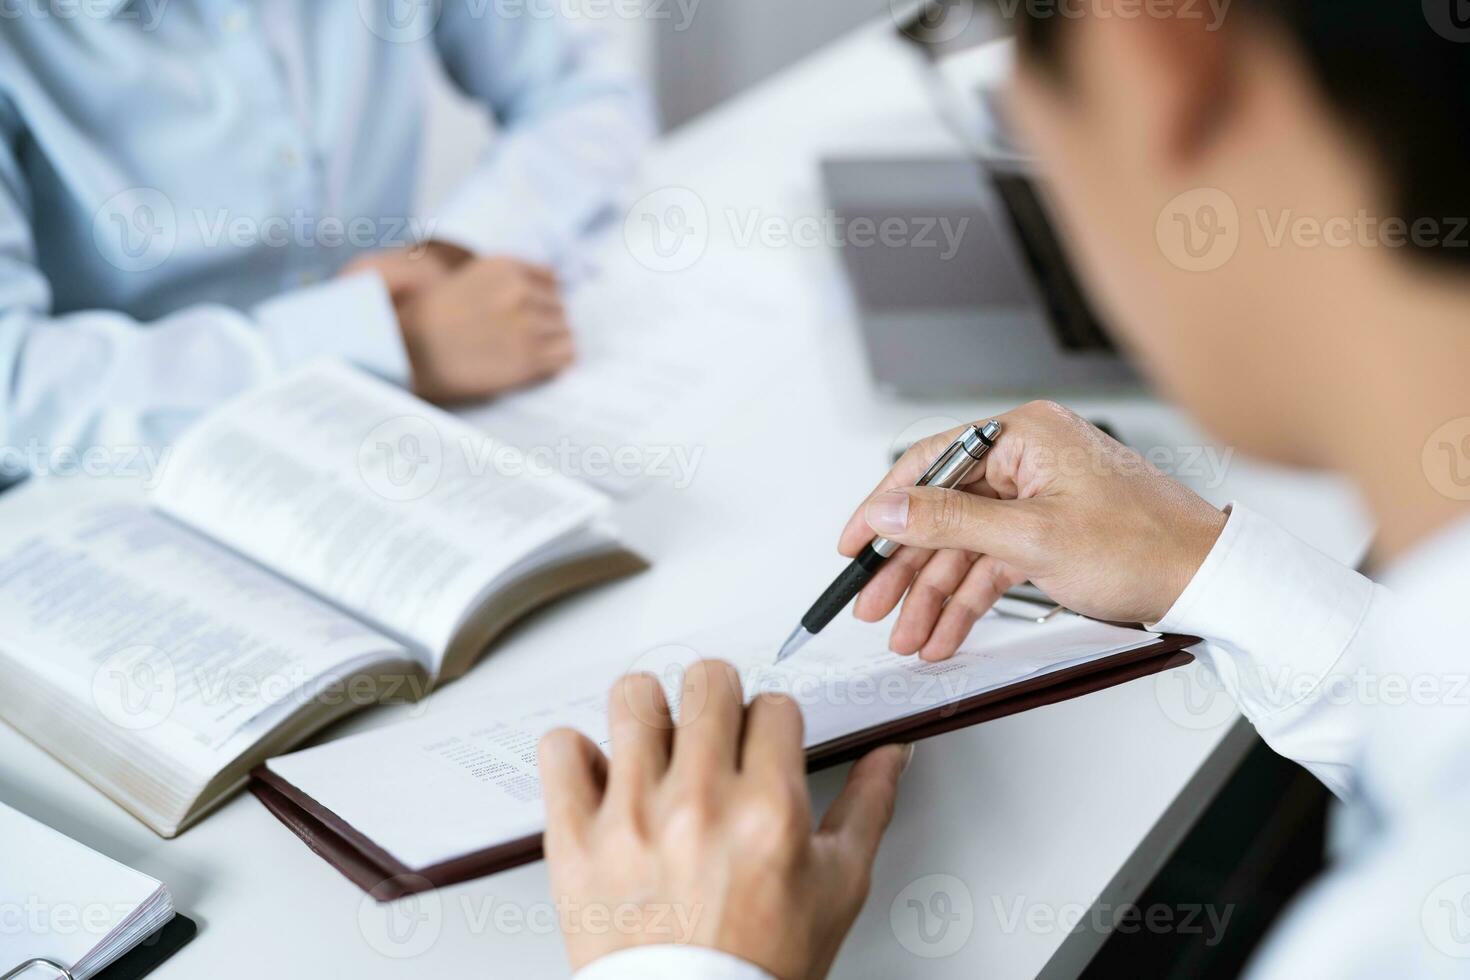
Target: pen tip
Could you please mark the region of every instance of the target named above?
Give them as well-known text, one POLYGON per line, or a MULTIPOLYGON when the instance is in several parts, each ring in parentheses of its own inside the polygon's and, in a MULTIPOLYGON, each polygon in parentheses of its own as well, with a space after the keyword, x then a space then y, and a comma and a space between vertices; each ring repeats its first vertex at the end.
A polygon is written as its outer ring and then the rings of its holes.
POLYGON ((782 646, 776 657, 776 663, 780 663, 796 653, 811 639, 812 635, 804 626, 798 625, 782 646))

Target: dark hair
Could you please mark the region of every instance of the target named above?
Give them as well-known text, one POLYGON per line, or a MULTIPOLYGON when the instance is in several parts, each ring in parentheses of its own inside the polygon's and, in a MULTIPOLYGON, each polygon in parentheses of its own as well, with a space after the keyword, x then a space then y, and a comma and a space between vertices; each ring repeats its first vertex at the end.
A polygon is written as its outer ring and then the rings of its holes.
MULTIPOLYGON (((1434 236, 1406 236, 1415 251, 1436 259, 1470 264, 1470 235, 1462 223, 1470 219, 1470 19, 1458 14, 1459 0, 1234 0, 1225 17, 1252 16, 1275 21, 1300 51, 1330 103, 1373 155, 1386 178, 1385 201, 1411 230, 1417 221, 1433 221, 1438 231, 1434 236)), ((1021 0, 1018 31, 1022 52, 1043 64, 1060 67, 1065 16, 1059 16, 1056 0, 1021 0)), ((1203 0, 1195 0, 1205 17, 1211 16, 1203 0)))

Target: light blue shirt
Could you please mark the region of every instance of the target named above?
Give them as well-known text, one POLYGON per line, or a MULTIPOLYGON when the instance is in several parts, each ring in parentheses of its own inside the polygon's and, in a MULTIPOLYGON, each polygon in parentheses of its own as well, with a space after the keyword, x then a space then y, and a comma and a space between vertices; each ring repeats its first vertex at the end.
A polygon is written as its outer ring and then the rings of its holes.
POLYGON ((165 442, 194 417, 227 397, 316 355, 335 354, 389 379, 405 380, 408 369, 392 308, 379 277, 332 278, 355 255, 431 237, 476 251, 557 264, 609 204, 648 138, 650 119, 642 83, 619 59, 601 24, 570 22, 554 5, 462 0, 82 0, 74 4, 0 4, 0 457, 0 478, 52 468, 90 446, 120 453, 165 442), (436 59, 457 88, 485 105, 498 125, 498 136, 477 169, 434 215, 415 214, 426 98, 436 59))

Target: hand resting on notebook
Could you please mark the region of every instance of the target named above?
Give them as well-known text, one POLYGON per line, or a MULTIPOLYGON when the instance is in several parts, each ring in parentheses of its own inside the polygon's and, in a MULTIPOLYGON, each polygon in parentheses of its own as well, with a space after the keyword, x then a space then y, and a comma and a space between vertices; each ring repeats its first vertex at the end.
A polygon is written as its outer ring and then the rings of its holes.
POLYGON ((802 745, 802 715, 793 700, 763 694, 747 707, 733 666, 704 660, 686 673, 676 727, 659 682, 647 674, 621 679, 609 699, 610 761, 586 736, 569 729, 553 730, 541 743, 540 760, 547 814, 545 845, 552 887, 573 969, 642 945, 690 945, 724 952, 777 977, 824 977, 867 896, 873 859, 893 811, 897 784, 912 749, 893 745, 873 751, 854 766, 842 793, 813 832, 802 745))
POLYGON ((856 599, 855 614, 872 623, 882 619, 904 600, 889 643, 894 652, 938 661, 952 657, 975 623, 1007 590, 1028 579, 1071 610, 1108 622, 1159 622, 1196 573, 1225 525, 1226 515, 1069 410, 1048 402, 1035 402, 998 417, 1004 428, 995 446, 962 489, 917 488, 912 485, 959 430, 932 437, 912 447, 851 517, 838 542, 841 553, 853 557, 878 534, 904 545, 856 599))

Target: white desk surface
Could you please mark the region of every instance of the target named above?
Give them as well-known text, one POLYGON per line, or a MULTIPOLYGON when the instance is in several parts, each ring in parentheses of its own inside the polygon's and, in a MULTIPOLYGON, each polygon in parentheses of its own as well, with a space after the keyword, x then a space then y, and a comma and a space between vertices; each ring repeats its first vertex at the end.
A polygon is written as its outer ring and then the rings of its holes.
MULTIPOLYGON (((687 272, 654 275, 631 260, 619 229, 605 254, 603 279, 575 303, 580 327, 590 333, 628 310, 623 302, 598 302, 606 289, 639 293, 639 316, 659 309, 662 290, 682 296, 670 309, 708 309, 710 320, 687 325, 708 338, 710 362, 742 346, 757 345, 770 368, 753 372, 740 404, 692 407, 685 422, 704 459, 690 488, 659 486, 628 503, 620 520, 656 565, 644 576, 574 598, 518 630, 469 676, 435 695, 433 707, 471 703, 488 691, 551 685, 568 673, 617 675, 639 651, 734 617, 745 603, 783 609, 770 624, 773 644, 837 566, 833 540, 849 508, 884 471, 888 448, 909 429, 930 430, 1009 407, 999 401, 919 405, 885 400, 870 388, 835 255, 822 248, 741 246, 722 215, 729 209, 790 219, 823 214, 816 161, 829 152, 955 153, 895 46, 874 28, 860 32, 668 139, 648 168, 644 185, 694 189, 713 218, 709 251, 687 272), (804 463, 823 476, 809 484, 793 476, 804 463)), ((1101 940, 1067 929, 1082 910, 1133 900, 1250 744, 1232 708, 1202 693, 1193 667, 922 743, 905 781, 898 814, 878 860, 871 897, 837 964, 834 977, 1018 977, 1077 973, 1101 940), (913 947, 946 957, 920 957, 899 942, 889 914, 909 915, 907 885, 940 874, 959 918, 939 944, 913 947)), ((171 885, 178 907, 201 923, 198 939, 155 974, 163 979, 193 977, 553 977, 567 974, 559 936, 546 928, 548 888, 542 863, 455 887, 393 910, 364 904, 360 893, 244 794, 173 842, 157 837, 11 729, 0 727, 0 798, 171 885), (389 939, 385 914, 395 915, 404 943, 389 939)), ((1359 559, 1368 535, 1354 497, 1332 479, 1282 473, 1231 460, 1225 482, 1201 487, 1212 500, 1244 499, 1345 562, 1359 559)), ((1134 398, 1075 405, 1105 418, 1138 448, 1204 445, 1171 411, 1134 398)), ((351 730, 392 723, 402 712, 380 708, 348 723, 351 730)), ((842 771, 813 777, 819 806, 832 797, 842 771)))

